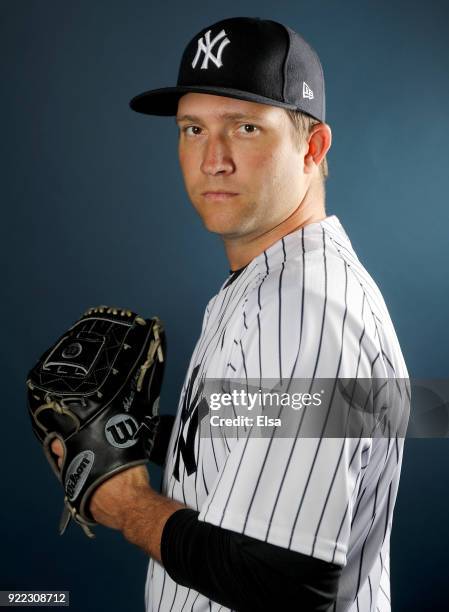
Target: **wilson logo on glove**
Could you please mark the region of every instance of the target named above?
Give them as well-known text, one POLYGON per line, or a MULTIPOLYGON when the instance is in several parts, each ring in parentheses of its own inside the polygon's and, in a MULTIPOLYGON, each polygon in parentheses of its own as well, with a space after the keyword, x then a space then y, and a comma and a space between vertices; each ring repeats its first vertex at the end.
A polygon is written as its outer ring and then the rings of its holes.
POLYGON ((107 421, 105 429, 105 434, 108 441, 111 445, 120 448, 125 448, 135 444, 139 441, 135 436, 138 430, 139 426, 135 419, 134 419, 128 415, 123 414, 119 414, 112 417, 107 421))
POLYGON ((93 466, 94 460, 94 452, 87 450, 78 454, 72 461, 68 467, 65 482, 65 490, 70 501, 73 501, 77 497, 93 466))

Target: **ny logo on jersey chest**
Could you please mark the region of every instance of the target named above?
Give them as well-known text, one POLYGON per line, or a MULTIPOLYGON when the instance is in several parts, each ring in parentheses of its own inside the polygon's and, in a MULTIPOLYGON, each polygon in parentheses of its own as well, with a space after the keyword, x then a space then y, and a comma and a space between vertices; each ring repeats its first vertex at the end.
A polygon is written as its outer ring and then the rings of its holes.
POLYGON ((209 413, 209 406, 206 400, 202 395, 204 387, 204 382, 199 383, 195 394, 193 394, 193 390, 200 366, 198 364, 194 369, 191 376, 183 399, 181 417, 177 441, 174 447, 173 453, 176 457, 173 472, 174 478, 179 481, 179 468, 181 455, 188 476, 197 471, 197 464, 195 456, 195 439, 198 428, 202 420, 209 413), (185 425, 187 428, 186 437, 184 437, 184 431, 185 425))
POLYGON ((192 68, 195 68, 202 53, 204 53, 203 61, 199 69, 207 69, 209 60, 212 61, 218 69, 223 65, 222 60, 222 54, 224 49, 230 42, 229 38, 227 38, 225 30, 221 30, 221 32, 214 37, 211 42, 211 30, 208 30, 204 36, 198 39, 197 44, 197 51, 194 59, 192 63, 192 68), (213 54, 213 48, 221 39, 221 42, 218 48, 216 55, 213 54))

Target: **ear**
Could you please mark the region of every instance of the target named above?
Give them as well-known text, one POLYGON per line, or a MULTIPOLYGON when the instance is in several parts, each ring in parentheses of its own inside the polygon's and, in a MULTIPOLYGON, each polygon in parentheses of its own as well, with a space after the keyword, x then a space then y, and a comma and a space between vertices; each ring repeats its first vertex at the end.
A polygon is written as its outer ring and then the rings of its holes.
POLYGON ((331 128, 326 123, 319 123, 313 127, 307 141, 308 143, 308 149, 305 154, 304 159, 304 173, 311 173, 315 167, 319 165, 331 146, 332 140, 332 135, 331 128))

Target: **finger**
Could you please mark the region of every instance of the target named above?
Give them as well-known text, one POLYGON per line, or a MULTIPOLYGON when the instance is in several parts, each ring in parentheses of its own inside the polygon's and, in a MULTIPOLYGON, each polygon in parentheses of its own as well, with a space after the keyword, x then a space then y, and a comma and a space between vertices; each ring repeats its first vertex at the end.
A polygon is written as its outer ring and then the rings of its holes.
POLYGON ((50 448, 51 446, 51 450, 57 458, 57 463, 59 468, 61 468, 63 461, 64 452, 63 447, 59 439, 54 439, 51 443, 50 448))
POLYGON ((55 438, 51 443, 51 450, 58 456, 62 457, 64 453, 62 444, 61 443, 59 439, 55 438))

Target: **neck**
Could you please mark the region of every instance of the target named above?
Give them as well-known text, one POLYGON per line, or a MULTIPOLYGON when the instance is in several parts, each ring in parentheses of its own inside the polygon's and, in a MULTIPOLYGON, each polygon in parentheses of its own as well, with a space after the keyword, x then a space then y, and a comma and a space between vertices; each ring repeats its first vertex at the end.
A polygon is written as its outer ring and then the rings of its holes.
POLYGON ((272 245, 285 236, 309 224, 317 222, 326 218, 324 199, 324 189, 321 187, 313 190, 309 189, 303 199, 295 210, 284 220, 272 228, 257 235, 252 234, 231 239, 223 238, 226 255, 228 259, 231 270, 236 270, 245 266, 256 257, 272 245))

